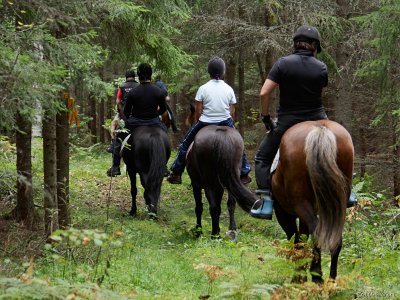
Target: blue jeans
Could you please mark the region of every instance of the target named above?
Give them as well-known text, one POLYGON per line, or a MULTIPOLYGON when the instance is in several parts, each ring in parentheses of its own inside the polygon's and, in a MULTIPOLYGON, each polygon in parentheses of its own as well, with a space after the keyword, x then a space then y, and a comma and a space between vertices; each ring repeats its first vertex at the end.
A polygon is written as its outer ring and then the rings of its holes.
MULTIPOLYGON (((210 125, 227 126, 235 129, 233 119, 228 117, 228 119, 220 122, 214 123, 207 123, 199 121, 192 126, 188 131, 181 142, 178 151, 176 158, 172 165, 171 170, 174 174, 178 175, 182 174, 185 168, 186 164, 186 154, 191 143, 193 142, 196 135, 203 127, 210 125)), ((241 172, 241 176, 248 174, 251 170, 251 166, 246 157, 244 152, 243 154, 241 172)))

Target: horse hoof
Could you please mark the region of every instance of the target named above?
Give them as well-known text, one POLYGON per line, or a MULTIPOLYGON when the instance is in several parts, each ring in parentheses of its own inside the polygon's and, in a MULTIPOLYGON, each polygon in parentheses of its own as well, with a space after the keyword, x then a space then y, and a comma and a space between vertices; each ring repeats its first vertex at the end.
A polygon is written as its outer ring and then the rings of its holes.
POLYGON ((323 284, 324 282, 324 281, 321 276, 312 276, 312 282, 316 283, 317 284, 323 284))
POLYGON ((157 220, 158 218, 156 213, 152 212, 148 212, 148 215, 151 220, 157 220))
POLYGON ((203 233, 202 228, 200 227, 195 227, 190 230, 193 235, 195 238, 199 238, 203 233))
POLYGON ((216 240, 221 240, 221 236, 218 234, 213 234, 215 235, 211 235, 211 239, 216 240))
POLYGON ((237 240, 237 234, 236 230, 230 230, 226 232, 226 235, 229 240, 233 242, 236 242, 237 240))
POLYGON ((135 210, 131 210, 129 213, 130 216, 135 217, 137 213, 137 211, 135 210))
POLYGON ((294 275, 292 278, 291 282, 294 283, 302 284, 303 283, 307 282, 307 276, 299 275, 294 275))

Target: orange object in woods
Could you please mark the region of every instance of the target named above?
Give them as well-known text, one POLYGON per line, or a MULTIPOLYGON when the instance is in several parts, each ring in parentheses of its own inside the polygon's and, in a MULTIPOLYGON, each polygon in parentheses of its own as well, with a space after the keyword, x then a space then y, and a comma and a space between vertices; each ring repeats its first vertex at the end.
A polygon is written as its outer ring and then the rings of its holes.
POLYGON ((67 107, 69 111, 69 125, 71 126, 72 123, 75 123, 78 128, 80 127, 80 122, 77 110, 74 102, 74 98, 68 93, 70 92, 64 92, 63 94, 65 99, 67 102, 67 107))

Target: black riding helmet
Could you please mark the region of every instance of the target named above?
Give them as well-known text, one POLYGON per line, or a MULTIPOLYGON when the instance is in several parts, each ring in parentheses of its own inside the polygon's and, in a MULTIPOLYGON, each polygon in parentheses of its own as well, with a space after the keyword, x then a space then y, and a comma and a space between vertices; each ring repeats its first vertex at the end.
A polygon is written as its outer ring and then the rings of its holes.
POLYGON ((150 65, 146 63, 142 63, 138 66, 137 71, 137 73, 140 81, 151 80, 152 73, 152 69, 150 65))
POLYGON ((211 58, 208 64, 208 72, 212 78, 217 79, 222 79, 225 73, 225 64, 224 60, 219 57, 215 56, 216 57, 211 58))
POLYGON ((316 41, 317 43, 317 53, 321 53, 321 45, 320 47, 321 42, 321 38, 320 34, 316 28, 311 26, 305 25, 303 25, 298 28, 293 37, 293 41, 300 41, 309 42, 316 41))
POLYGON ((133 79, 136 75, 136 74, 134 70, 130 69, 128 69, 127 71, 126 69, 125 76, 127 78, 132 77, 133 79))

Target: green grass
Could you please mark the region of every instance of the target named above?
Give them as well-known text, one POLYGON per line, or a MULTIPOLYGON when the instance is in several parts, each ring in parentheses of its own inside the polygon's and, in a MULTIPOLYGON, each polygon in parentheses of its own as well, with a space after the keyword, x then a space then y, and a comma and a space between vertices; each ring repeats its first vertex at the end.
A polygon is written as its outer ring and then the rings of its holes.
MULTIPOLYGON (((185 172, 182 185, 163 184, 158 219, 149 219, 144 204, 142 188, 139 183, 138 214, 136 218, 129 217, 130 203, 129 181, 126 175, 111 179, 104 175, 111 162, 110 155, 95 147, 89 150, 80 148, 73 149, 71 160, 70 199, 73 226, 71 230, 54 234, 54 245, 40 246, 40 255, 31 263, 29 257, 22 258, 23 264, 16 257, 6 256, 2 259, 0 268, 3 272, 0 282, 0 299, 64 299, 68 295, 74 295, 81 299, 197 299, 209 296, 213 299, 340 299, 353 299, 356 294, 368 292, 376 297, 387 294, 394 299, 400 297, 398 293, 400 264, 399 252, 400 246, 398 221, 392 217, 398 215, 398 210, 390 212, 378 205, 359 207, 345 227, 343 249, 340 255, 337 284, 316 285, 309 283, 300 285, 291 283, 295 263, 279 255, 277 249, 285 244, 285 235, 276 220, 268 221, 258 220, 250 217, 238 207, 236 217, 239 235, 237 244, 231 242, 223 235, 228 229, 228 215, 225 199, 222 206, 221 227, 222 240, 211 239, 211 221, 206 200, 204 196, 203 237, 195 238, 192 230, 195 224, 194 203, 188 176, 185 172), (6 279, 8 275, 19 279, 6 279), (39 290, 42 296, 34 297, 39 290), (56 298, 51 295, 61 295, 56 298)), ((324 279, 329 273, 329 255, 324 252, 323 259, 324 279)), ((37 175, 42 173, 38 155, 34 168, 37 175)), ((40 191, 39 177, 34 186, 40 191)), ((40 192, 37 192, 37 204, 41 201, 40 192)), ((250 188, 255 188, 254 179, 250 188)))

